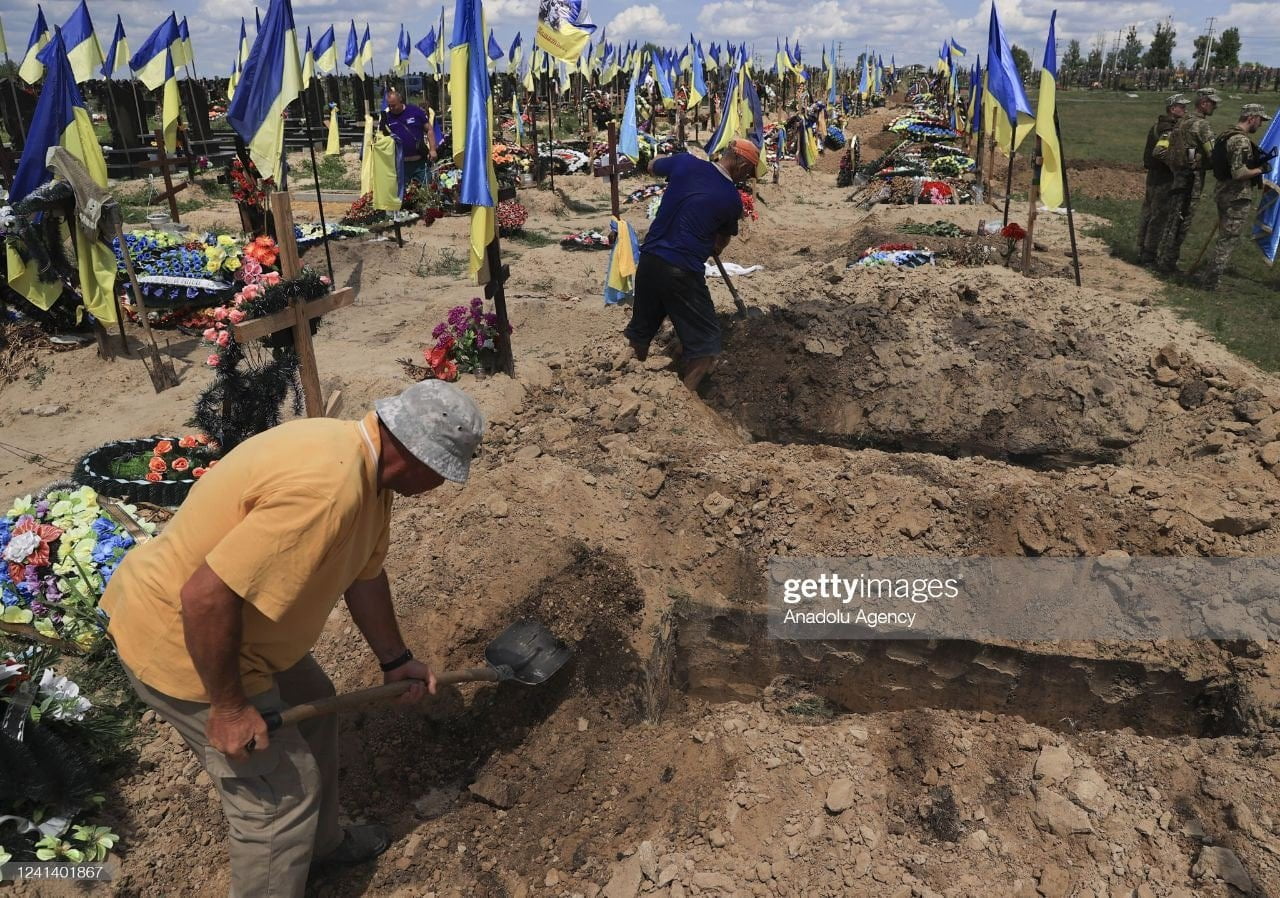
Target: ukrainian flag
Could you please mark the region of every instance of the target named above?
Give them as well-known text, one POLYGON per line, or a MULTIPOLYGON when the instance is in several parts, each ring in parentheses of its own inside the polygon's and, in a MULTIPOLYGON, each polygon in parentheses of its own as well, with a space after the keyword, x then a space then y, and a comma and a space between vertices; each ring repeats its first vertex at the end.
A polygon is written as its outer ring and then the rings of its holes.
MULTIPOLYGON (((42 56, 48 71, 27 135, 27 140, 12 186, 11 198, 15 202, 25 197, 47 179, 46 160, 48 149, 62 147, 83 164, 94 182, 105 189, 107 182, 106 164, 87 109, 68 60, 63 36, 59 28, 42 56)), ((115 297, 116 260, 111 248, 74 224, 70 225, 75 248, 83 306, 104 325, 117 321, 115 297)), ((6 248, 10 287, 46 311, 62 294, 61 282, 46 283, 39 280, 35 263, 22 258, 11 246, 6 248)))
POLYGON ((694 48, 690 89, 686 108, 696 108, 709 92, 705 80, 705 60, 700 43, 694 42, 691 34, 691 42, 693 42, 694 48))
POLYGON ((507 55, 508 57, 509 72, 516 73, 523 54, 521 33, 517 32, 511 44, 507 55))
POLYGON ((350 22, 350 28, 346 44, 343 63, 350 68, 354 68, 357 60, 360 54, 360 48, 359 39, 353 18, 350 22))
POLYGON ((663 49, 655 52, 654 63, 654 71, 658 83, 662 104, 665 109, 675 108, 675 99, 670 70, 671 60, 663 49))
POLYGON ((416 44, 416 48, 423 54, 429 64, 433 62, 437 53, 438 39, 434 27, 429 30, 428 34, 424 37, 416 44))
POLYGON ((997 142, 1008 152, 1012 152, 1034 128, 1034 120, 1031 115, 1031 109, 1005 34, 999 22, 996 8, 993 2, 989 26, 987 91, 998 110, 995 123, 997 142))
POLYGON ((241 71, 244 61, 247 56, 249 47, 247 39, 246 22, 242 16, 239 48, 233 63, 227 91, 228 101, 233 99, 239 80, 241 71))
POLYGON ((711 156, 719 152, 743 131, 741 109, 742 105, 741 66, 737 60, 731 60, 734 64, 726 89, 721 121, 704 148, 707 155, 711 156))
POLYGON ((609 224, 615 235, 607 272, 604 294, 605 303, 611 305, 624 301, 627 297, 634 294, 634 281, 639 253, 639 245, 633 230, 624 219, 614 217, 609 224))
POLYGON ((2 22, 0 22, 0 54, 7 55, 8 53, 7 42, 4 35, 2 22))
POLYGON ((86 0, 81 1, 61 29, 68 60, 77 83, 94 78, 104 61, 102 49, 94 30, 87 6, 86 0))
POLYGON ((582 0, 558 0, 553 3, 543 2, 539 4, 539 20, 536 36, 536 44, 553 57, 568 62, 576 62, 589 42, 591 34, 596 27, 583 21, 582 0))
POLYGON ((357 66, 361 75, 368 69, 372 67, 373 61, 373 48, 371 40, 370 27, 366 22, 365 30, 360 42, 359 53, 357 61, 357 66))
POLYGON ((179 45, 174 51, 174 66, 190 66, 194 60, 191 41, 186 17, 179 23, 179 45))
POLYGON ((1052 13, 1041 74, 1038 105, 1036 112, 1036 133, 1041 143, 1040 197, 1045 206, 1051 209, 1058 208, 1063 204, 1065 197, 1062 154, 1056 126, 1056 78, 1057 70, 1055 37, 1056 9, 1052 13))
POLYGON ((621 126, 618 138, 618 153, 627 157, 634 161, 639 161, 639 144, 636 102, 637 88, 642 79, 643 69, 638 58, 632 75, 624 107, 621 126))
POLYGON ((487 46, 487 55, 491 68, 496 66, 496 62, 505 55, 499 43, 497 41, 493 30, 491 27, 489 34, 487 46))
POLYGON ((42 78, 44 73, 44 66, 37 57, 42 49, 48 44, 50 39, 49 30, 41 6, 37 3, 37 16, 29 40, 27 49, 19 68, 19 76, 29 84, 34 84, 42 78))
POLYGON ((405 31, 402 23, 399 28, 399 32, 395 46, 391 68, 392 74, 403 75, 407 70, 407 55, 404 51, 405 41, 405 31), (405 67, 402 72, 402 65, 405 67))
POLYGON ((314 45, 312 53, 314 61, 314 72, 327 74, 335 71, 337 67, 337 52, 334 28, 331 24, 314 45))
POLYGON ((458 201, 472 206, 468 261, 468 274, 478 278, 485 261, 487 248, 497 235, 495 214, 497 183, 492 161, 492 96, 486 57, 481 0, 456 0, 454 25, 450 47, 450 92, 454 161, 462 171, 458 201))
POLYGON ((118 15, 115 31, 105 60, 100 72, 104 78, 111 78, 114 74, 128 59, 129 52, 121 16, 118 15))
POLYGON ((160 87, 168 78, 172 77, 173 55, 178 49, 174 46, 179 40, 179 31, 175 16, 171 13, 151 34, 129 61, 130 66, 136 76, 148 90, 154 90, 160 87))
POLYGON ((246 142, 252 159, 263 177, 279 180, 283 148, 285 107, 299 96, 301 69, 296 41, 294 20, 289 0, 272 0, 265 20, 243 69, 240 87, 228 108, 227 120, 246 142))
POLYGON ((304 51, 302 55, 301 87, 304 91, 309 87, 314 76, 314 66, 313 48, 310 27, 308 26, 306 36, 304 51))

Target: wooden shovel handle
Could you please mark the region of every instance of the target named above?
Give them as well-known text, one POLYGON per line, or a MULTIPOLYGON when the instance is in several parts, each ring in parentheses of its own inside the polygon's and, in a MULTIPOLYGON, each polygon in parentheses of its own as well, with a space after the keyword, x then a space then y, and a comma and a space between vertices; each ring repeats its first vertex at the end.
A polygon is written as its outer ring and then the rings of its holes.
MULTIPOLYGON (((413 684, 422 681, 407 680, 359 690, 293 706, 280 711, 267 712, 262 715, 270 733, 284 726, 293 725, 317 717, 340 712, 362 709, 371 704, 389 701, 403 695, 413 684)), ((488 666, 468 669, 442 672, 436 676, 437 686, 445 686, 463 682, 484 681, 496 682, 502 680, 502 674, 488 666)))

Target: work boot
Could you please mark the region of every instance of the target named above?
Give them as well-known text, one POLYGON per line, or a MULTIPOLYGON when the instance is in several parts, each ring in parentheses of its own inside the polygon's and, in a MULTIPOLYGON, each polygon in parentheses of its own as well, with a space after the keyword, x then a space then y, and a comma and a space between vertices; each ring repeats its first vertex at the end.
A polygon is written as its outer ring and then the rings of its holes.
POLYGON ((343 840, 338 847, 324 856, 313 861, 312 867, 324 868, 334 866, 348 866, 363 863, 376 858, 389 847, 391 840, 388 829, 375 823, 366 825, 350 826, 344 828, 343 840))

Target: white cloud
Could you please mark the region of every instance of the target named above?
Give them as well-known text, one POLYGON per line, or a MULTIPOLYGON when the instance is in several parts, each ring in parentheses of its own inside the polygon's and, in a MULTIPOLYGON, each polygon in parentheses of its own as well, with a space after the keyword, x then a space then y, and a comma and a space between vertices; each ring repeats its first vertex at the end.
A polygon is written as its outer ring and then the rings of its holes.
POLYGON ((677 26, 668 21, 662 11, 655 4, 630 6, 618 13, 609 23, 607 27, 610 33, 621 35, 636 39, 666 40, 675 37, 679 32, 677 26))

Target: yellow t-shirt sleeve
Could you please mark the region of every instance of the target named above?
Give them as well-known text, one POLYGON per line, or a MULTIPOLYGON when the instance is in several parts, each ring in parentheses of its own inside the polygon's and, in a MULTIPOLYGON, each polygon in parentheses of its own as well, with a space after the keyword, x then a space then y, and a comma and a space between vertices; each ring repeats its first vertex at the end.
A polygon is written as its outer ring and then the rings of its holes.
POLYGON ((357 580, 373 580, 382 572, 389 547, 389 518, 381 532, 377 543, 366 565, 357 576, 357 580))
MULTIPOLYGON (((301 488, 285 489, 265 495, 233 529, 229 531, 207 555, 205 561, 223 582, 245 601, 270 620, 279 621, 299 598, 309 592, 308 587, 326 553, 332 548, 341 530, 342 518, 334 508, 332 498, 301 488)), ((335 594, 345 586, 335 585, 335 594)))

